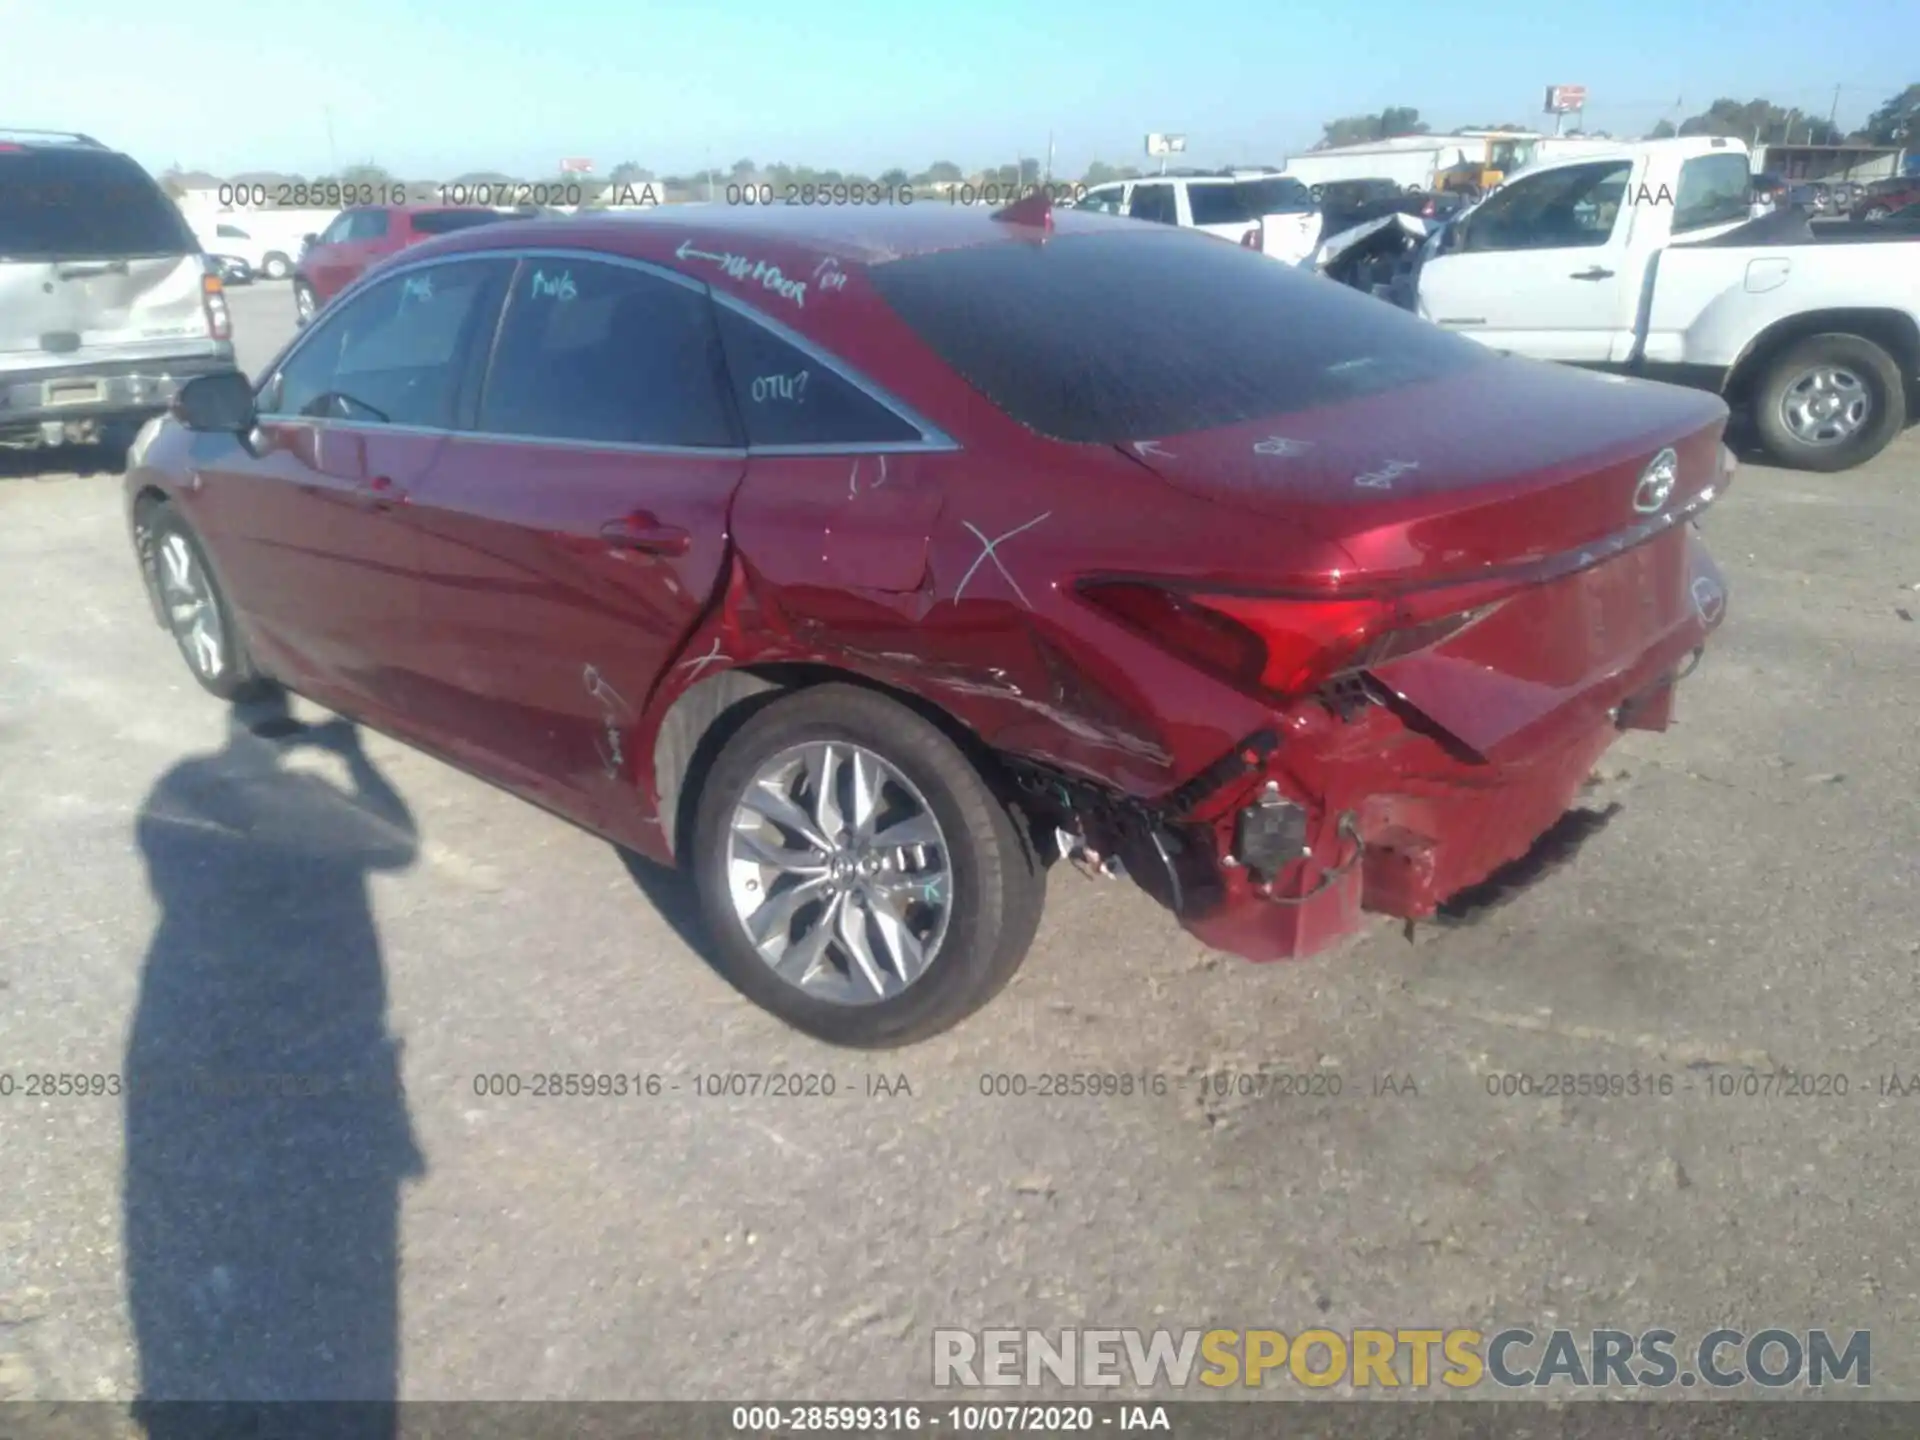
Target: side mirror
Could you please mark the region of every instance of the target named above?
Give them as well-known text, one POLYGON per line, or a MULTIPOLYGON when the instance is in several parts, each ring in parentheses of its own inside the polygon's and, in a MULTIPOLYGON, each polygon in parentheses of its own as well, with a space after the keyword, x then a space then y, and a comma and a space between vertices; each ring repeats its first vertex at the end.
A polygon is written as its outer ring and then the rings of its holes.
POLYGON ((309 247, 318 244, 318 235, 315 233, 307 233, 302 236, 303 244, 309 247))
POLYGON ((244 435, 254 428, 256 416, 254 391, 251 383, 243 373, 236 370, 197 377, 182 387, 173 401, 172 412, 188 429, 198 432, 244 435))

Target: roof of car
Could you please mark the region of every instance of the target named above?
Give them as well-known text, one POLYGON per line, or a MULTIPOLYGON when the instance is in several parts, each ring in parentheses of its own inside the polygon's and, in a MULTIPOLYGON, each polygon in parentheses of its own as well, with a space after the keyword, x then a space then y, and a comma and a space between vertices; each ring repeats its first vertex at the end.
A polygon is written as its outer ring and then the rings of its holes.
POLYGON ((986 244, 1032 242, 1041 237, 1133 230, 1136 222, 1055 206, 1050 231, 994 220, 995 207, 922 199, 889 206, 783 206, 675 204, 622 213, 529 219, 505 218, 501 223, 462 232, 459 248, 582 247, 621 252, 656 251, 662 242, 737 253, 756 243, 797 247, 818 258, 873 266, 919 254, 986 244))

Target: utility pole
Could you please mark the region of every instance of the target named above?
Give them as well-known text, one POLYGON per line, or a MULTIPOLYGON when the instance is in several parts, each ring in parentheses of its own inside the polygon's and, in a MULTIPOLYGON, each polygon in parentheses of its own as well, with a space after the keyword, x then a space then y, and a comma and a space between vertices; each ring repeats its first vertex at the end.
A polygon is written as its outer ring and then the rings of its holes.
POLYGON ((1842 88, 1840 85, 1835 85, 1828 120, 1830 128, 1836 128, 1837 110, 1842 88))
POLYGON ((1055 148, 1054 134, 1050 130, 1048 141, 1044 182, 1050 190, 1052 167, 1054 162, 1055 148))

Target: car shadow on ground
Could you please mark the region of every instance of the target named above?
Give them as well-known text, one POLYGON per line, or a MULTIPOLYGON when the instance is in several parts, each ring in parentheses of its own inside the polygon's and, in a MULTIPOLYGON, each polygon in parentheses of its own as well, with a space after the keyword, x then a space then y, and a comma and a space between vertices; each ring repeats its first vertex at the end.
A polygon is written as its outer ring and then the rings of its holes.
POLYGON ((0 480, 65 478, 71 476, 119 476, 126 470, 128 443, 95 445, 68 445, 40 448, 0 447, 0 480))
POLYGON ((711 945, 691 878, 685 871, 657 863, 625 847, 615 846, 616 853, 637 887, 684 944, 720 974, 712 956, 711 945))
POLYGON ((344 720, 303 727, 277 702, 234 709, 224 748, 177 763, 147 795, 134 828, 160 918, 145 959, 125 1062, 124 1238, 128 1292, 141 1380, 135 1412, 155 1440, 231 1431, 237 1409, 286 1399, 372 1402, 313 1413, 329 1436, 392 1437, 398 1381, 398 1222, 402 1183, 424 1172, 402 1085, 399 1046, 387 1031, 385 970, 369 897, 370 876, 411 866, 419 847, 408 807, 361 749, 358 731, 344 720), (298 749, 328 750, 345 765, 346 787, 287 763, 298 749))

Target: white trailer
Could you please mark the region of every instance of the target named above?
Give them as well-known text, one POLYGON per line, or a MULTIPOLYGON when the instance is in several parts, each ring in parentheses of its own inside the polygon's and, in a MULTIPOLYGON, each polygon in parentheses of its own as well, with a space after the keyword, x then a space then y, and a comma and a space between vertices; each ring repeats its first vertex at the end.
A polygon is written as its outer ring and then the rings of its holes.
POLYGON ((1313 187, 1344 180, 1389 179, 1409 190, 1436 190, 1444 172, 1456 166, 1468 166, 1509 175, 1535 160, 1545 146, 1576 148, 1593 142, 1578 138, 1560 140, 1532 132, 1465 131, 1443 135, 1417 135, 1301 153, 1290 158, 1284 172, 1313 187))

